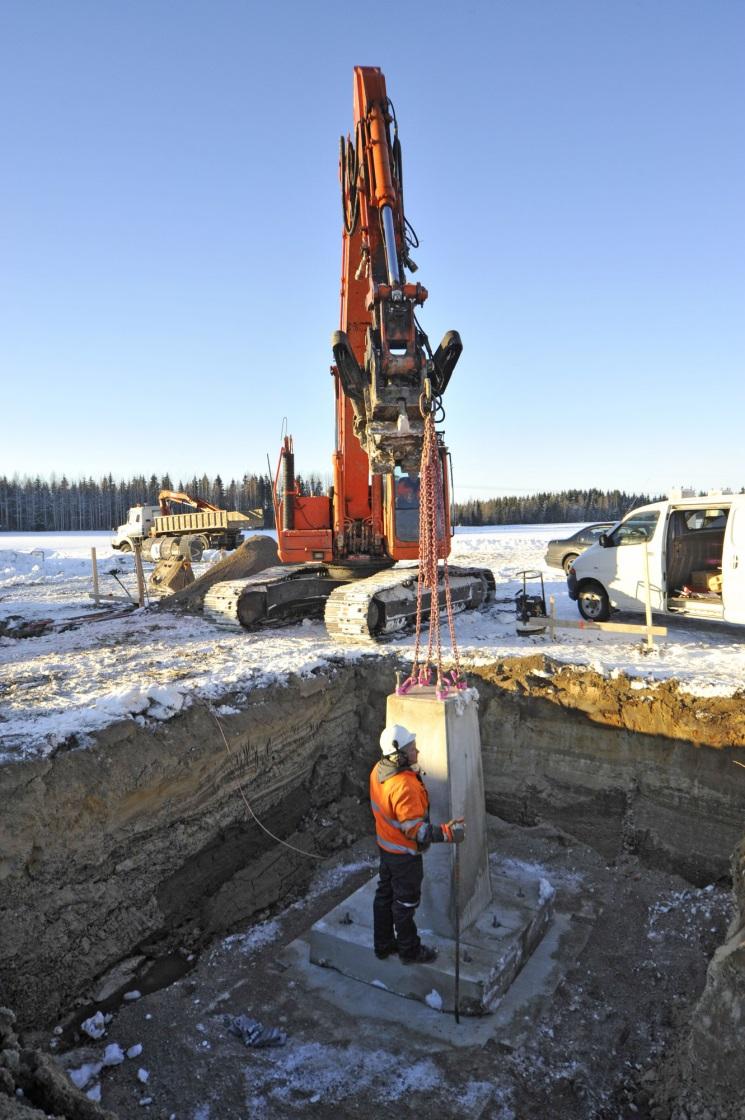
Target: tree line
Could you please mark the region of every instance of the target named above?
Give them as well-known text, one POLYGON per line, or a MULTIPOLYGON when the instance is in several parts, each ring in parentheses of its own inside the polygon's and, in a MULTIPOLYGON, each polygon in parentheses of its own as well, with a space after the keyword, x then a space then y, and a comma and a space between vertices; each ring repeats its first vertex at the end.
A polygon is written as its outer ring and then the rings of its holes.
MULTIPOLYGON (((141 504, 156 504, 161 489, 183 491, 222 508, 243 511, 264 509, 266 527, 273 527, 272 484, 268 475, 246 474, 239 480, 232 479, 226 484, 219 474, 212 478, 204 475, 174 482, 168 474, 160 477, 154 474, 148 477, 142 475, 118 481, 110 475, 96 480, 92 477, 70 480, 66 477, 46 479, 39 477, 0 477, 0 531, 70 531, 111 529, 126 521, 129 508, 141 504)), ((645 494, 588 489, 469 500, 455 505, 455 523, 465 526, 570 522, 615 521, 635 507, 654 500, 645 494)), ((298 489, 304 494, 321 495, 327 490, 324 480, 314 473, 297 480, 298 489)))
POLYGON ((532 495, 475 499, 455 505, 456 525, 473 526, 576 522, 591 522, 616 521, 633 508, 659 499, 645 494, 629 493, 619 490, 603 491, 596 489, 543 492, 532 495))
POLYGON ((269 524, 273 522, 271 511, 271 483, 268 476, 245 474, 240 481, 231 479, 226 485, 219 474, 212 479, 205 475, 174 483, 168 473, 160 478, 154 474, 149 477, 136 476, 127 480, 115 480, 111 475, 97 480, 92 477, 70 480, 66 477, 46 479, 39 477, 0 477, 0 529, 6 531, 56 531, 109 530, 126 521, 129 508, 141 504, 157 504, 159 491, 163 489, 182 491, 220 507, 235 510, 264 509, 269 511, 269 524))

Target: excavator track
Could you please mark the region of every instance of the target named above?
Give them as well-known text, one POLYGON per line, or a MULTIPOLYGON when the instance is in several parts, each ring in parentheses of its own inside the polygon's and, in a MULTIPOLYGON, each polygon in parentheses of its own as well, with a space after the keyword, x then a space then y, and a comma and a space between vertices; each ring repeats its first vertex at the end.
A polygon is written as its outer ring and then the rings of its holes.
MULTIPOLYGON (((327 565, 278 565, 244 579, 216 583, 210 588, 204 599, 204 615, 223 627, 252 630, 290 624, 307 617, 324 617, 329 636, 345 644, 373 645, 400 635, 415 626, 418 568, 389 569, 355 581, 332 578, 327 565)), ((449 567, 453 612, 480 607, 494 598, 496 582, 490 569, 449 567)), ((439 590, 440 609, 445 608, 445 592, 442 583, 439 590)), ((425 620, 429 615, 429 596, 427 592, 423 605, 425 620)))
POLYGON ((258 629, 262 627, 287 625, 308 617, 322 617, 328 595, 343 581, 331 578, 327 566, 298 564, 270 567, 247 578, 216 583, 205 593, 203 614, 219 625, 231 628, 258 629))
MULTIPOLYGON (((414 628, 416 619, 418 569, 414 567, 386 571, 356 582, 343 585, 331 593, 327 602, 324 617, 329 636, 347 644, 370 645, 396 637, 414 628)), ((453 613, 479 607, 494 599, 496 585, 491 569, 448 567, 453 613)), ((424 620, 429 618, 431 596, 425 591, 423 602, 424 620)), ((441 611, 446 607, 444 583, 440 581, 438 596, 441 611)))

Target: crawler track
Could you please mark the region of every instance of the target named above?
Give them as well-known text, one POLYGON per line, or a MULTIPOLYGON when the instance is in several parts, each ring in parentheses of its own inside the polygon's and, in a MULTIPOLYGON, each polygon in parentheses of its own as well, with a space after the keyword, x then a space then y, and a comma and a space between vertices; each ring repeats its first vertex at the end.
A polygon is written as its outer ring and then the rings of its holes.
MULTIPOLYGON (((251 629, 288 624, 304 617, 324 617, 329 636, 345 644, 372 645, 413 629, 416 620, 417 568, 389 569, 355 581, 333 578, 325 565, 282 565, 270 568, 248 578, 215 584, 205 596, 203 613, 215 622, 226 627, 251 629)), ((494 599, 495 581, 490 569, 450 567, 451 601, 455 612, 477 608, 494 599)), ((430 597, 427 592, 423 603, 425 620, 429 615, 430 597)), ((441 609, 445 608, 445 592, 442 583, 438 595, 441 609)))

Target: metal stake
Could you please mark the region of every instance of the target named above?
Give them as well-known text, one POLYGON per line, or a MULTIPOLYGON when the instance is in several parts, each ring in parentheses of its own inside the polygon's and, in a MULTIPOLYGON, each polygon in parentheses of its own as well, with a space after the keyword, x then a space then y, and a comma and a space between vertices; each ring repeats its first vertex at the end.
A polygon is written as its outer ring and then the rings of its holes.
POLYGON ((453 876, 455 911, 455 982, 454 1011, 456 1024, 460 1023, 460 1010, 459 1006, 460 988, 460 876, 459 850, 460 844, 455 844, 453 876))

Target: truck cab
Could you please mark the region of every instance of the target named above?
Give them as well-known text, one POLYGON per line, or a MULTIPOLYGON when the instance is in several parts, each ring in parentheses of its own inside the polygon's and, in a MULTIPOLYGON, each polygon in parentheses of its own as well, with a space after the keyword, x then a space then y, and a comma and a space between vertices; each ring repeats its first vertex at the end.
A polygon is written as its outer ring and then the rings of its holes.
POLYGON ((111 543, 113 548, 125 552, 132 552, 135 542, 140 542, 147 537, 156 517, 160 512, 160 507, 156 505, 138 505, 129 509, 127 522, 119 526, 111 543))
POLYGON ((670 499, 635 509, 600 538, 599 542, 575 559, 568 574, 568 591, 585 619, 599 621, 607 620, 613 610, 643 613, 648 598, 653 612, 745 624, 745 495, 718 492, 670 499))

